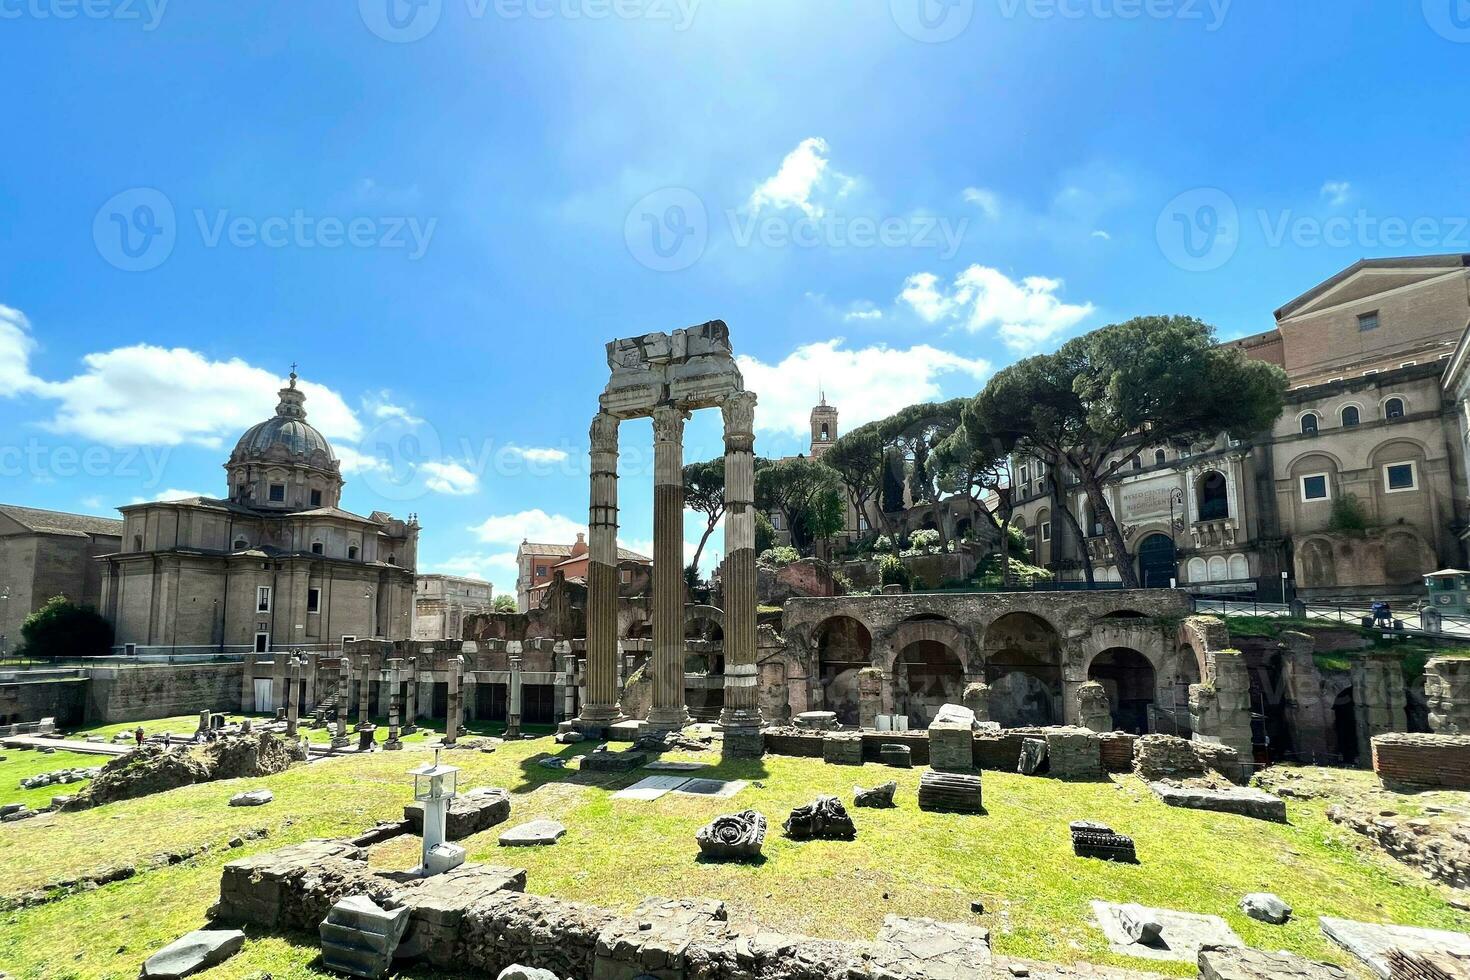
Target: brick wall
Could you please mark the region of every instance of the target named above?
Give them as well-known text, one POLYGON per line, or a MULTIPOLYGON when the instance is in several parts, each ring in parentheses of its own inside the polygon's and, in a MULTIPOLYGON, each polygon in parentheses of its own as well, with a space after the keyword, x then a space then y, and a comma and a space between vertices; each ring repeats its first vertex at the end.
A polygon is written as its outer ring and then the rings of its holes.
POLYGON ((112 723, 191 714, 206 709, 234 712, 240 710, 244 666, 235 664, 149 665, 91 668, 85 718, 92 723, 112 723))
POLYGON ((1425 787, 1470 790, 1470 736, 1391 733, 1372 737, 1373 769, 1386 786, 1425 787))

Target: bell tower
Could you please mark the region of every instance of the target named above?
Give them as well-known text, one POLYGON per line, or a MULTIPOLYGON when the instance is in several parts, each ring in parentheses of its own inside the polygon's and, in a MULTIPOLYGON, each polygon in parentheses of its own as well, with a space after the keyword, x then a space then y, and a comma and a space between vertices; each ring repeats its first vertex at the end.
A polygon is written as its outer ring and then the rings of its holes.
POLYGON ((826 452, 838 437, 838 409, 827 404, 824 391, 817 406, 812 409, 810 417, 811 442, 810 456, 817 459, 826 452))

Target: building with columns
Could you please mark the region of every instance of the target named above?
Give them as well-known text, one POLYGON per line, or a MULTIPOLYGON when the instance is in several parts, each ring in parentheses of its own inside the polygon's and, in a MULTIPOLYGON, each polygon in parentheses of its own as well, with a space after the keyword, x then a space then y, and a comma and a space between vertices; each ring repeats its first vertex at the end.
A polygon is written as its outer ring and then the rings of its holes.
POLYGON ((417 640, 462 639, 464 622, 467 616, 488 613, 493 609, 493 584, 482 580, 441 574, 427 574, 417 576, 414 599, 412 638, 417 640))
MULTIPOLYGON (((1231 342, 1252 357, 1280 365, 1289 378, 1285 409, 1270 430, 1235 443, 1225 437, 1185 451, 1140 440, 1124 468, 1107 486, 1109 502, 1145 585, 1167 585, 1171 578, 1196 593, 1240 593, 1278 602, 1289 589, 1317 598, 1399 595, 1421 592, 1423 573, 1464 563, 1470 480, 1465 453, 1470 425, 1465 347, 1470 318, 1470 255, 1362 260, 1276 310, 1276 329, 1231 342)), ((1066 581, 1083 578, 1084 554, 1092 560, 1098 581, 1118 581, 1120 574, 1096 520, 1067 473, 1055 488, 1043 461, 1017 456, 1010 469, 1017 502, 1016 517, 1040 562, 1066 581)))
POLYGON ((340 508, 344 479, 329 442, 307 420, 304 397, 292 372, 273 417, 253 426, 241 437, 225 465, 228 495, 222 498, 197 497, 124 506, 120 549, 103 557, 101 612, 114 624, 118 652, 252 650, 263 653, 276 648, 331 649, 358 638, 405 639, 410 637, 419 526, 413 514, 405 521, 377 511, 365 517, 340 508))

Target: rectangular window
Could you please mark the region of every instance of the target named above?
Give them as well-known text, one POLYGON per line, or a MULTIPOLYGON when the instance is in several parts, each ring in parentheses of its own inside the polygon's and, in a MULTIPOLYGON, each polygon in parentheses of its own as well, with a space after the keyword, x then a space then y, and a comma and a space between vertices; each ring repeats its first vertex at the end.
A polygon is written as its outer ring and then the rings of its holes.
POLYGON ((1404 362, 1400 363, 1399 368, 1405 368, 1417 365, 1417 360, 1411 360, 1404 362))
POLYGON ((1300 477, 1301 499, 1306 502, 1319 501, 1330 499, 1330 487, 1327 474, 1311 474, 1300 477))
POLYGON ((1376 330, 1379 326, 1379 314, 1377 310, 1372 312, 1363 314, 1358 317, 1358 324, 1361 332, 1376 330))
POLYGON ((269 613, 271 609, 272 588, 268 586, 260 586, 257 591, 257 611, 261 613, 269 613))
POLYGON ((1041 526, 1041 537, 1042 541, 1051 541, 1051 536, 1052 526, 1050 522, 1043 522, 1041 526))
POLYGON ((1392 493, 1412 491, 1417 489, 1417 475, 1415 461, 1388 464, 1383 467, 1384 475, 1385 492, 1392 493))
POLYGON ((536 577, 545 576, 548 572, 548 566, 542 565, 537 565, 535 571, 536 577))
POLYGON ((313 489, 315 490, 310 491, 310 504, 314 507, 320 507, 322 503, 322 491, 313 489))
POLYGON ((320 542, 314 542, 311 546, 312 553, 316 555, 324 555, 324 545, 320 542))
POLYGON ((285 485, 272 483, 269 487, 269 500, 272 502, 283 502, 285 499, 285 485))
POLYGON ((321 589, 313 587, 308 589, 307 606, 307 613, 319 613, 320 609, 321 589))

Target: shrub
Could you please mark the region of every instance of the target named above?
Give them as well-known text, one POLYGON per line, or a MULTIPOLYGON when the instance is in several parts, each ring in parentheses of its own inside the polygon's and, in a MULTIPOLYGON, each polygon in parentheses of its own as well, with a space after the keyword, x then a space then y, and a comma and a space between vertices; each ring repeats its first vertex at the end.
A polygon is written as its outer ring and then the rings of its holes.
POLYGON ((44 658, 104 656, 110 654, 114 636, 112 626, 94 608, 73 603, 64 596, 56 596, 26 618, 22 627, 26 655, 31 657, 44 658))
POLYGON ((876 552, 889 552, 892 548, 892 543, 890 538, 886 535, 880 535, 872 541, 872 550, 876 552))
POLYGON ((913 532, 909 538, 910 548, 921 550, 939 546, 940 536, 938 530, 922 529, 913 532))
POLYGON ((1357 496, 1352 494, 1342 494, 1333 503, 1327 527, 1329 531, 1340 532, 1354 532, 1367 530, 1370 525, 1367 514, 1357 496))
POLYGON ((758 557, 758 564, 773 568, 781 568, 798 561, 801 557, 796 548, 789 546, 779 546, 762 551, 758 557))
POLYGON ((911 574, 901 559, 890 554, 883 557, 879 562, 880 580, 884 586, 893 585, 899 585, 907 589, 911 584, 911 574))

